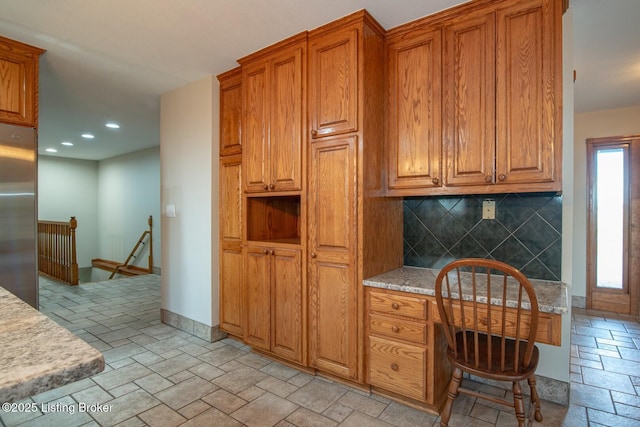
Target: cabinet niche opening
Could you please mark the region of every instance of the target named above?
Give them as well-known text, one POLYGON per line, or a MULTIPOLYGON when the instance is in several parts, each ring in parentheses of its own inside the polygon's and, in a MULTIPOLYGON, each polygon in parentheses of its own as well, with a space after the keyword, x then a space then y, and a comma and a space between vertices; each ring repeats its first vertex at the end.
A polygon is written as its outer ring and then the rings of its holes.
POLYGON ((247 197, 247 240, 252 241, 263 241, 283 243, 300 244, 301 240, 300 201, 300 196, 273 196, 269 197, 247 197))

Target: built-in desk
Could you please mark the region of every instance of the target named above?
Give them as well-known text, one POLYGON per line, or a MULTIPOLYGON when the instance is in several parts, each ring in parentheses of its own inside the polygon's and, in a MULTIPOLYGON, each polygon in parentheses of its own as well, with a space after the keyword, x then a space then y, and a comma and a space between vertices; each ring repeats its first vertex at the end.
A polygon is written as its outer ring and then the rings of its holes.
MULTIPOLYGON (((446 388, 452 371, 446 359, 446 340, 442 331, 435 296, 435 283, 439 270, 410 267, 403 267, 398 269, 364 280, 366 300, 366 329, 367 382, 377 391, 400 400, 409 400, 426 409, 438 412, 446 397, 446 388)), ((557 346, 561 345, 562 316, 568 312, 567 286, 563 283, 539 280, 530 280, 536 292, 539 306, 539 319, 536 342, 557 346)), ((470 276, 461 273, 463 299, 472 299, 472 294, 467 292, 470 276)), ((507 306, 515 307, 516 301, 511 301, 507 294, 507 306)), ((480 282, 482 275, 477 275, 480 282)))
POLYGON ((0 403, 16 401, 96 374, 104 370, 104 359, 100 352, 0 286, 0 403))

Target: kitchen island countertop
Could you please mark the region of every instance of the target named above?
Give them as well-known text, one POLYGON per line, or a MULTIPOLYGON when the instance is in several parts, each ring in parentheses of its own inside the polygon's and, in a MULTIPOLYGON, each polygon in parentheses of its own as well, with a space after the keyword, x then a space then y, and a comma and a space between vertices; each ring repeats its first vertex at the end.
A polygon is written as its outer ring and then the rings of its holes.
MULTIPOLYGON (((363 281, 365 286, 373 287, 419 294, 430 296, 435 296, 435 282, 440 270, 436 269, 413 267, 404 266, 400 268, 372 277, 363 281)), ((566 314, 568 311, 567 298, 567 287, 565 283, 561 282, 533 279, 529 279, 535 290, 539 306, 539 311, 554 314, 566 314)), ((464 277, 463 279, 463 289, 464 287, 464 277)))
POLYGON ((13 402, 96 374, 104 370, 104 358, 100 352, 0 286, 0 403, 13 402))

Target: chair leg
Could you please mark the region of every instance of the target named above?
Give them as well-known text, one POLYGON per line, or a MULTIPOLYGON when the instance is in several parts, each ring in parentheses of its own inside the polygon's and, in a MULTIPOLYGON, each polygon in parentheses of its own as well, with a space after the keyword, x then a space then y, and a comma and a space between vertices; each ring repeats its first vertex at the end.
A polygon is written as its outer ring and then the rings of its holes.
POLYGON ((525 415, 524 402, 521 387, 519 381, 514 381, 513 384, 514 406, 519 427, 525 427, 525 415))
POLYGON ((459 394, 458 390, 462 381, 462 377, 463 373, 461 369, 455 368, 452 375, 449 385, 447 395, 447 400, 445 405, 442 411, 441 416, 440 427, 447 427, 451 416, 452 410, 453 401, 459 394))
POLYGON ((540 401, 539 397, 537 393, 535 375, 528 378, 528 383, 530 388, 531 398, 534 407, 535 413, 535 420, 542 423, 543 419, 541 412, 541 408, 540 401))

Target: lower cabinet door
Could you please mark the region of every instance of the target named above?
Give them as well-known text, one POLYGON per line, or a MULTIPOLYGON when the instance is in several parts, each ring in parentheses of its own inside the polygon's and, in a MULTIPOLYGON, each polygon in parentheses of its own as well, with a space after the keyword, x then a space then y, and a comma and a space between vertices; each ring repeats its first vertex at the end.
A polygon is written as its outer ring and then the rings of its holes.
POLYGON ((393 392, 422 401, 426 399, 426 360, 427 352, 425 348, 402 343, 373 336, 369 336, 369 380, 372 385, 393 392))

